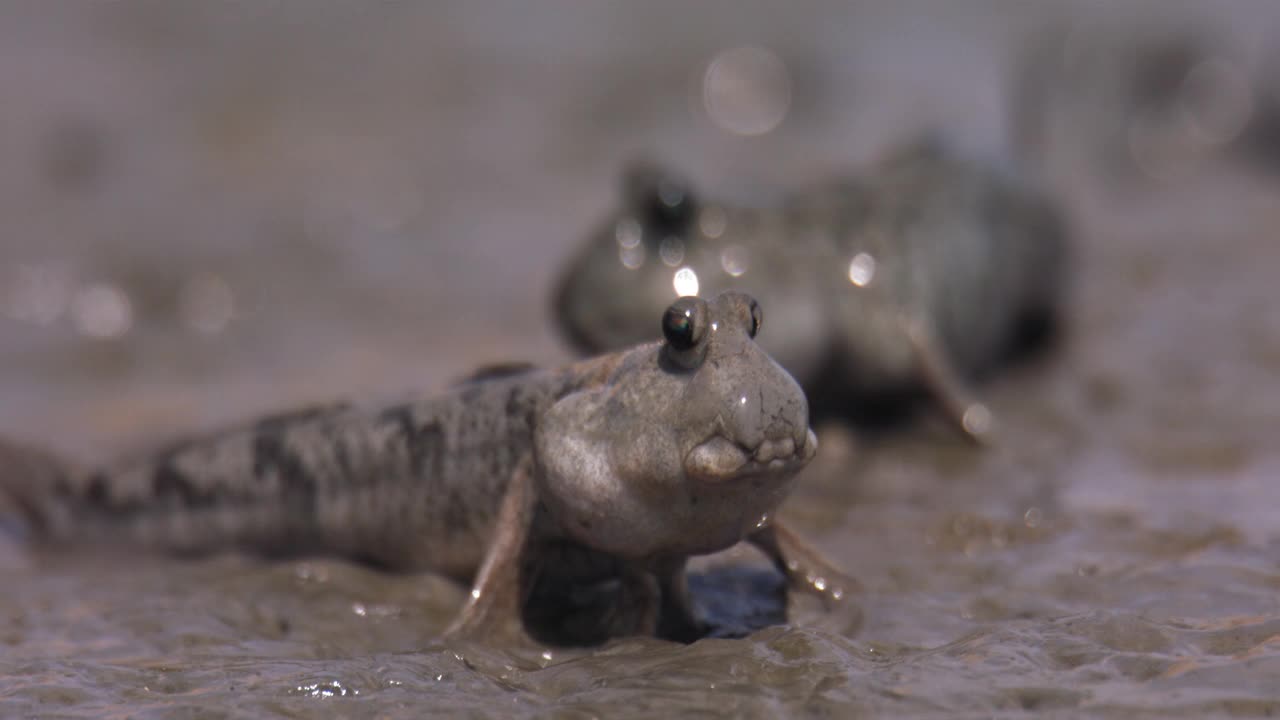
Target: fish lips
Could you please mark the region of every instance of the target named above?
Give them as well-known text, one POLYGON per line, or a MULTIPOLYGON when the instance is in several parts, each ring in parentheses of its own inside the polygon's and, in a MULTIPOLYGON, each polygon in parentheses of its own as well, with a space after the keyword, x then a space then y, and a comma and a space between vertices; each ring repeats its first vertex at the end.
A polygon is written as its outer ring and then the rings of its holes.
POLYGON ((685 473, 689 478, 706 483, 720 483, 751 476, 792 473, 805 466, 816 454, 818 442, 812 429, 807 429, 802 443, 798 446, 792 438, 766 439, 754 448, 746 448, 718 434, 694 447, 684 458, 685 473))

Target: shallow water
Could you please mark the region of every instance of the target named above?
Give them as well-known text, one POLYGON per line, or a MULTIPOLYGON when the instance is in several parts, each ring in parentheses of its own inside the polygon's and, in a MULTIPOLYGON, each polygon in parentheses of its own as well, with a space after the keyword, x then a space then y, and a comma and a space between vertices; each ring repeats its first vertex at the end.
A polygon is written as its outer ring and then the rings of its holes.
MULTIPOLYGON (((1087 14, 1088 8, 1016 10, 1006 5, 805 6, 794 12, 717 6, 478 7, 122 4, 4 7, 0 12, 0 95, 25 98, 0 110, 0 215, 0 431, 88 458, 155 443, 173 433, 328 397, 441 386, 478 363, 498 359, 565 360, 543 302, 558 263, 612 204, 618 165, 643 150, 680 163, 700 185, 748 198, 863 161, 905 128, 942 124, 974 148, 1003 146, 1002 71, 1019 41, 1051 15, 1087 14), (696 91, 703 68, 720 50, 749 43, 773 48, 791 71, 790 106, 780 127, 759 137, 732 136, 701 110, 696 91)), ((496 717, 875 715, 1251 716, 1280 713, 1280 454, 1269 441, 1279 434, 1280 319, 1271 286, 1280 261, 1278 179, 1220 156, 1197 157, 1157 180, 1114 176, 1073 148, 1083 135, 1059 137, 1041 169, 1073 213, 1078 253, 1066 332, 1054 351, 982 388, 999 421, 997 446, 975 453, 930 419, 906 434, 866 440, 840 427, 821 428, 822 451, 784 512, 861 580, 855 606, 828 612, 805 597, 795 600, 789 623, 684 646, 639 638, 551 654, 442 644, 437 636, 461 602, 463 591, 442 579, 390 575, 336 561, 269 562, 229 557, 190 562, 91 557, 31 558, 13 544, 0 546, 0 716, 383 717, 459 714, 496 717)), ((744 550, 711 561, 696 580, 699 601, 722 626, 755 625, 780 612, 758 558, 744 550), (733 596, 748 586, 757 608, 733 596)), ((1245 3, 1214 7, 1221 22, 1251 48, 1280 26, 1276 12, 1245 3)))

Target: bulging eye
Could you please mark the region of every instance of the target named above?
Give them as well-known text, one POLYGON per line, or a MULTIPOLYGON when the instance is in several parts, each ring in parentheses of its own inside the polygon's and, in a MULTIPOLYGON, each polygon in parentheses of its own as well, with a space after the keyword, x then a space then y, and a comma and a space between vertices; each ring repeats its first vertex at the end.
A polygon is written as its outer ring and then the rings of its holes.
POLYGON ((666 312, 663 322, 663 332, 668 343, 676 350, 685 350, 694 346, 694 322, 691 310, 672 307, 666 312))
POLYGON ((705 334, 705 303, 696 297, 683 297, 672 304, 665 313, 662 322, 663 334, 669 346, 677 352, 686 351, 696 346, 705 334))
POLYGON ((763 322, 763 313, 761 307, 753 298, 750 303, 751 324, 749 331, 750 337, 755 338, 761 327, 763 322))

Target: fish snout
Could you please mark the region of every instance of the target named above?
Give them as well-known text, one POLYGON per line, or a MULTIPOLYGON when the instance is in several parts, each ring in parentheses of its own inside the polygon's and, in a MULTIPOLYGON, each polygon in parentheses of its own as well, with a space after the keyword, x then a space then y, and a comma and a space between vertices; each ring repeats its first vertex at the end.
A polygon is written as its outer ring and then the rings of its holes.
POLYGON ((809 424, 809 408, 806 395, 794 378, 763 352, 753 348, 761 361, 756 384, 733 394, 737 399, 731 404, 729 422, 732 432, 739 443, 778 457, 787 456, 805 445, 809 424))

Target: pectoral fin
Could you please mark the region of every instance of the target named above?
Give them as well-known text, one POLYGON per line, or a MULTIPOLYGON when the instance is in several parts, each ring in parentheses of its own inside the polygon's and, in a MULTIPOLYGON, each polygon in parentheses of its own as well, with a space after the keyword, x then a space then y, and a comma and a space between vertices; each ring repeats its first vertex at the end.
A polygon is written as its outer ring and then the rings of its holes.
POLYGON ((924 322, 918 319, 904 318, 902 322, 904 331, 915 352, 921 372, 923 384, 938 401, 945 416, 968 440, 977 445, 989 445, 992 441, 992 420, 990 411, 985 404, 975 400, 943 350, 935 332, 924 322))
POLYGON ((785 576, 791 588, 819 596, 828 609, 844 600, 850 593, 860 589, 858 582, 838 568, 784 525, 775 522, 751 534, 746 540, 762 551, 785 576))
POLYGON ((660 564, 655 568, 661 595, 660 621, 657 628, 657 634, 662 638, 688 643, 692 642, 704 636, 707 631, 706 625, 698 617, 689 591, 686 570, 686 558, 679 557, 660 564))
POLYGON ((526 455, 513 474, 497 516, 494 533, 468 599, 458 616, 446 631, 446 636, 477 640, 505 637, 523 640, 527 638, 523 625, 522 612, 531 584, 526 572, 536 499, 533 477, 534 463, 531 455, 526 455))

